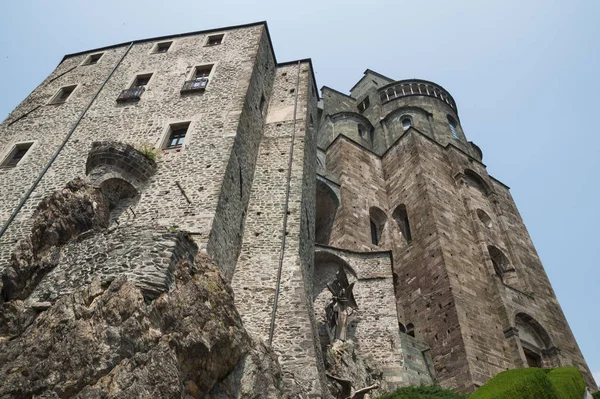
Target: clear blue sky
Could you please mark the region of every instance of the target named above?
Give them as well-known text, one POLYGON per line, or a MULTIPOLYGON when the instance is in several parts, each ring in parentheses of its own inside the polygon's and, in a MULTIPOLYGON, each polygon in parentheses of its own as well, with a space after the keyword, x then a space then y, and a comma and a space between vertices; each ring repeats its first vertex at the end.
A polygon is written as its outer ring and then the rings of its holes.
POLYGON ((435 81, 450 91, 457 103, 466 136, 481 147, 490 174, 509 185, 587 362, 600 383, 599 306, 600 267, 596 245, 600 245, 598 199, 600 137, 597 116, 600 112, 600 0, 570 0, 370 1, 207 1, 107 0, 101 1, 25 0, 4 2, 2 9, 0 67, 0 119, 4 119, 55 67, 65 54, 136 39, 267 20, 278 61, 312 57, 318 83, 347 92, 367 67, 395 79, 415 77, 435 81))

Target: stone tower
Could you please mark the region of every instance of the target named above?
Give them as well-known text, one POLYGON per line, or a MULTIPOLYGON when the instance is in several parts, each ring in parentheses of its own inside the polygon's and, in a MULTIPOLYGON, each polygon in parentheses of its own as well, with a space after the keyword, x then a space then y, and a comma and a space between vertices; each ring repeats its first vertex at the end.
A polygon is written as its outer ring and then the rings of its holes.
POLYGON ((61 297, 96 279, 106 283, 124 275, 135 281, 149 299, 173 290, 175 264, 183 259, 192 262, 197 251, 208 253, 235 294, 235 304, 247 332, 269 344, 278 356, 284 382, 296 397, 328 397, 325 355, 329 342, 324 311, 330 297, 327 286, 342 267, 353 285, 357 305, 346 331, 359 353, 380 375, 388 387, 437 382, 468 392, 506 368, 576 364, 592 385, 592 379, 506 186, 487 175, 480 148, 465 139, 454 100, 442 87, 423 80, 396 81, 369 70, 347 95, 324 86, 320 101, 310 59, 277 63, 265 21, 251 24, 134 41, 65 56, 55 70, 0 124, 0 271, 3 276, 0 303, 22 299, 25 309, 46 309, 61 297), (14 266, 20 243, 30 235, 40 201, 82 177, 111 203, 106 229, 85 231, 55 247, 58 255, 34 273, 14 266), (147 158, 154 152, 161 153, 155 163, 147 158))
MULTIPOLYGON (((456 103, 447 91, 435 83, 416 79, 396 81, 368 69, 347 96, 329 87, 323 87, 318 139, 316 247, 347 253, 375 254, 385 250, 391 253, 395 295, 399 329, 429 347, 436 379, 443 385, 471 391, 505 369, 532 366, 544 367, 575 365, 583 372, 589 385, 594 387, 591 375, 557 300, 507 186, 487 174, 481 149, 467 139, 461 125, 456 103)), ((355 267, 363 267, 360 260, 354 260, 355 267)))

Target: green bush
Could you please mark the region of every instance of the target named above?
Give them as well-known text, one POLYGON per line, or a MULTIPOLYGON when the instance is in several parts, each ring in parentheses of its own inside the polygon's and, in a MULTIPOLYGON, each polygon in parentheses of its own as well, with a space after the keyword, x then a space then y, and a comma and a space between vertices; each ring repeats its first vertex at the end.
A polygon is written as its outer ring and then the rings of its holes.
POLYGON ((547 376, 558 392, 558 397, 562 399, 581 399, 585 390, 585 384, 582 375, 576 367, 563 367, 559 368, 548 370, 547 376))
POLYGON ((582 375, 575 367, 564 367, 555 369, 527 368, 504 371, 493 378, 471 395, 468 399, 579 399, 583 397, 583 393, 585 388, 582 375))
POLYGON ((594 393, 592 395, 594 399, 600 399, 600 390, 598 391, 597 391, 594 393))
POLYGON ((410 386, 412 387, 402 387, 391 393, 385 394, 377 399, 466 399, 466 396, 455 392, 451 390, 443 389, 437 386, 426 386, 416 387, 410 386))
POLYGON ((159 158, 161 153, 160 149, 155 149, 153 145, 147 142, 144 142, 140 144, 135 146, 136 149, 149 159, 153 161, 155 161, 159 158))
POLYGON ((553 385, 547 377, 545 370, 540 368, 525 368, 505 371, 495 376, 471 395, 468 399, 558 399, 557 392, 553 385))

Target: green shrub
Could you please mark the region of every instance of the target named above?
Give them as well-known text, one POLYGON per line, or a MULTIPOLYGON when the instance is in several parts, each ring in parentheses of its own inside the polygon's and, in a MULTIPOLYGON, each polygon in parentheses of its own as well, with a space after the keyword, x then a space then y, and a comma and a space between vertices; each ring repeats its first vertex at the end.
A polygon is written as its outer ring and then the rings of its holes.
POLYGON ((377 399, 466 399, 466 396, 455 392, 451 390, 443 389, 437 386, 426 386, 416 387, 413 386, 409 387, 402 387, 391 393, 385 394, 377 399))
POLYGON ((581 399, 585 390, 585 384, 582 375, 576 367, 563 367, 559 368, 548 370, 547 376, 558 392, 558 397, 562 399, 581 399))
POLYGON ((598 391, 597 391, 594 393, 592 395, 594 399, 600 399, 600 390, 598 391))
POLYGON ((159 157, 161 153, 160 149, 155 149, 153 145, 147 142, 142 143, 142 144, 135 146, 136 149, 149 159, 153 161, 156 161, 158 157, 159 157))
POLYGON ((538 368, 525 368, 504 371, 490 380, 471 395, 468 399, 559 399, 558 395, 556 390, 548 378, 544 369, 538 368))
POLYGON ((577 399, 582 398, 585 387, 582 375, 576 367, 563 367, 554 369, 528 368, 510 370, 500 373, 489 381, 470 396, 469 399, 577 399))

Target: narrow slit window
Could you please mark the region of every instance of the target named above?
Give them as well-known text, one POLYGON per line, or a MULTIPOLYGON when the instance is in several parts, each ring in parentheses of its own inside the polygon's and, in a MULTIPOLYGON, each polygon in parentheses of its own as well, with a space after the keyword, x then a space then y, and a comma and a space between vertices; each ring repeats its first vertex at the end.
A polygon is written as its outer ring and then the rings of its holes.
POLYGON ((374 221, 372 220, 370 220, 370 221, 371 241, 373 245, 378 245, 379 243, 379 239, 378 234, 377 227, 374 221))
POLYGON ((460 138, 457 127, 457 123, 452 118, 448 116, 449 127, 452 135, 452 138, 455 140, 460 140, 460 138))
POLYGON ((360 124, 358 124, 358 133, 361 138, 365 138, 366 134, 367 134, 367 130, 364 125, 360 124))

